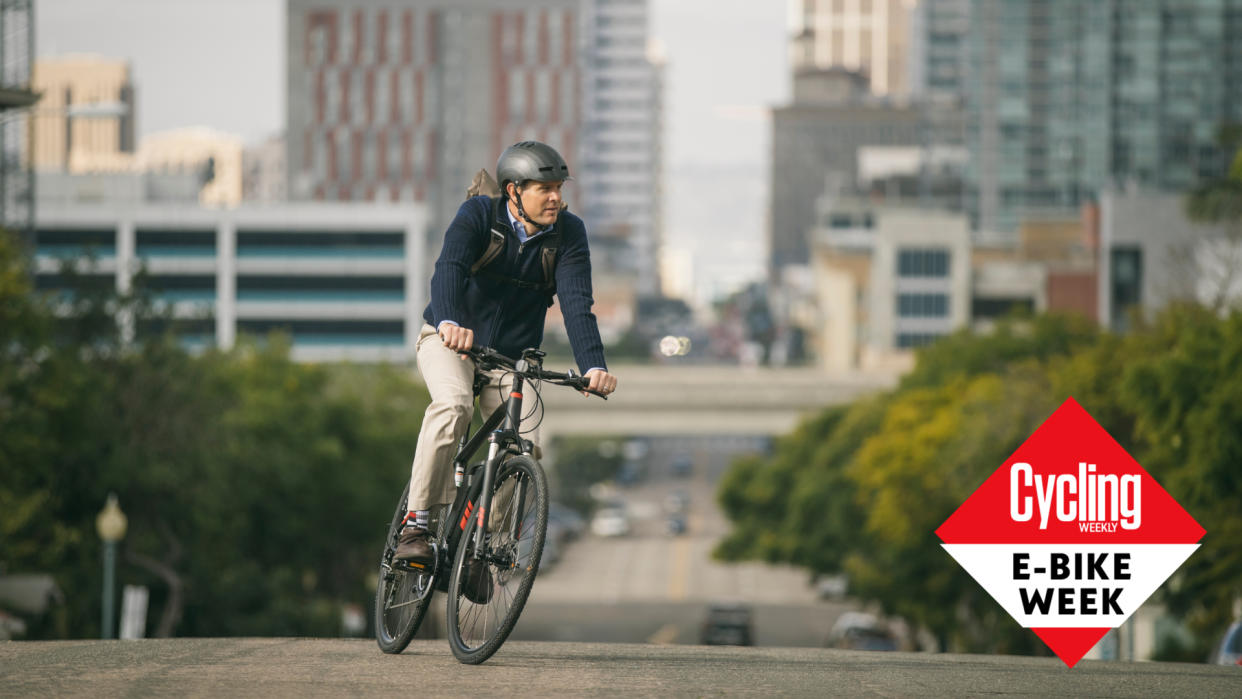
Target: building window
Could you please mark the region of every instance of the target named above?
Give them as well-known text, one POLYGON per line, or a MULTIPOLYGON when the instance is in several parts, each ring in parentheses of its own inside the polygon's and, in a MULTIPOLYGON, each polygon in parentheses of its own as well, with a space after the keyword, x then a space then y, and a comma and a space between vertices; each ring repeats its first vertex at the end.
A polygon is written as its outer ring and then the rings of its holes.
POLYGON ((903 332, 896 335, 896 347, 906 349, 922 347, 930 344, 942 336, 937 333, 907 333, 903 332))
POLYGON ((899 277, 948 277, 950 252, 944 249, 906 249, 899 251, 897 272, 899 277))
POLYGON ((1142 299, 1141 289, 1142 283, 1142 250, 1137 247, 1114 247, 1111 252, 1111 299, 1110 318, 1113 329, 1119 332, 1124 331, 1128 328, 1128 311, 1133 307, 1141 305, 1142 299))
POLYGON ((1030 298, 975 298, 972 302, 972 319, 991 319, 998 318, 1015 313, 1022 313, 1029 314, 1034 312, 1034 300, 1030 298))
POLYGON ((922 293, 912 293, 910 294, 898 294, 897 299, 897 315, 901 317, 916 318, 944 318, 948 316, 948 294, 922 293))

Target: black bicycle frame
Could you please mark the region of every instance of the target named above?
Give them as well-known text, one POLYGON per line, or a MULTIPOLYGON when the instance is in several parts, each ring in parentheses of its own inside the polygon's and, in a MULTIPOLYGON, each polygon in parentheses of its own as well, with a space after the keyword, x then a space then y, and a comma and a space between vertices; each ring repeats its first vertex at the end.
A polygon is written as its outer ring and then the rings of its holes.
MULTIPOLYGON (((484 550, 483 544, 491 513, 492 488, 502 457, 515 445, 525 446, 519 435, 523 399, 524 373, 530 369, 530 363, 523 357, 516 362, 513 384, 508 400, 496 408, 486 419, 481 427, 468 439, 464 437, 453 462, 454 470, 460 467, 465 470, 470 481, 469 487, 459 487, 450 516, 456 518, 461 511, 460 520, 446 539, 452 550, 472 516, 478 517, 478 525, 475 532, 475 557, 482 557, 484 550), (480 491, 475 490, 474 469, 467 469, 467 461, 481 446, 485 439, 489 444, 480 491), (473 512, 469 509, 476 491, 480 497, 478 510, 473 512)), ((526 493, 526 484, 522 481, 515 496, 518 506, 516 512, 522 512, 526 493)), ((521 527, 520 520, 514 526, 521 527)), ((522 449, 519 453, 530 453, 522 449)))

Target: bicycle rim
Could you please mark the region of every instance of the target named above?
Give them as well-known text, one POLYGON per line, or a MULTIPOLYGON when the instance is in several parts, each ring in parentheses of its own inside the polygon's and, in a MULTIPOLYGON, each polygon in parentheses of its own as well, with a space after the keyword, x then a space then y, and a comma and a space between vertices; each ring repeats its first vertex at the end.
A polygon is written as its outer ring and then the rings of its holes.
POLYGON ((493 512, 490 516, 490 529, 483 558, 474 560, 470 565, 485 564, 487 575, 481 580, 467 568, 467 561, 473 558, 473 538, 478 525, 478 517, 469 518, 452 565, 447 607, 448 636, 453 654, 463 664, 481 664, 497 651, 514 627, 523 609, 537 574, 546 534, 548 503, 547 484, 541 467, 529 457, 518 456, 506 462, 499 470, 493 492, 493 512))
POLYGON ((380 563, 376 590, 374 614, 375 636, 380 649, 386 653, 400 653, 406 648, 421 624, 432 597, 431 576, 398 569, 392 566, 392 556, 406 511, 406 491, 399 499, 397 509, 391 522, 380 563))

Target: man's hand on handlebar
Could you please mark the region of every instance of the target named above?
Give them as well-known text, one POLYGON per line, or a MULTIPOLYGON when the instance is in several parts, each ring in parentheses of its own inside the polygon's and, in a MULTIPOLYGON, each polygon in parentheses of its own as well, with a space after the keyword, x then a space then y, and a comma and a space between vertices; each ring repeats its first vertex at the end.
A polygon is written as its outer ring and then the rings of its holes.
MULTIPOLYGON (((471 329, 447 323, 442 323, 439 329, 439 334, 445 346, 451 350, 458 352, 465 352, 471 348, 473 344, 473 332, 471 329)), ((467 355, 462 354, 460 359, 465 360, 467 355)))
MULTIPOLYGON (((599 369, 592 369, 585 374, 584 378, 589 380, 588 390, 607 396, 615 391, 618 383, 617 378, 606 371, 599 369)), ((583 395, 589 395, 585 391, 583 395)))

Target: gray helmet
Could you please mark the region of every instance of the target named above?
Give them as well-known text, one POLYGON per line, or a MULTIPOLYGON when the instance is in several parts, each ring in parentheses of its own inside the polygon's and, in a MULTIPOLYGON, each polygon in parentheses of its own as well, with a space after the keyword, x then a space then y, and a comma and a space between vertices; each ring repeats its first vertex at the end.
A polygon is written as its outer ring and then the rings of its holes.
POLYGON ((513 182, 519 185, 525 181, 532 180, 543 182, 562 181, 571 179, 567 163, 555 149, 543 143, 535 141, 523 141, 508 147, 501 155, 497 163, 497 177, 503 196, 507 194, 507 182, 513 182))

